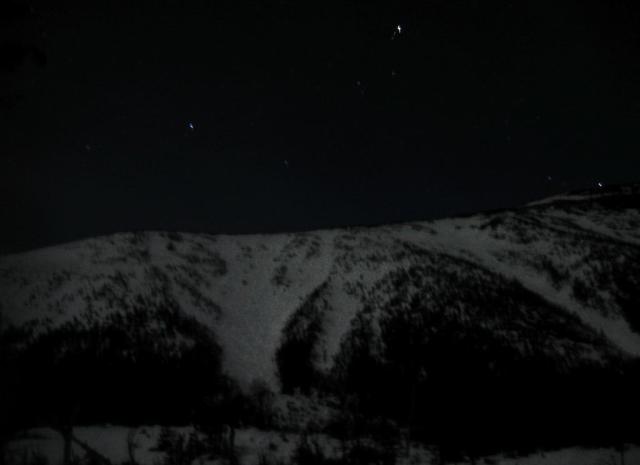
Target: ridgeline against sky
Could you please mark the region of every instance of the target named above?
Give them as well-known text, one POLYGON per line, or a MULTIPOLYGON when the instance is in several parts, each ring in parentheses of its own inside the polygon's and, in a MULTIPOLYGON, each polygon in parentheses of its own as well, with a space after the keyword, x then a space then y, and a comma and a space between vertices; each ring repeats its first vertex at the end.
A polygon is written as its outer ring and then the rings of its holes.
POLYGON ((204 1, 58 2, 13 0, 2 6, 0 113, 0 193, 3 222, 0 252, 10 252, 104 233, 144 229, 219 232, 266 232, 414 220, 514 205, 556 192, 637 180, 640 115, 639 7, 633 2, 479 2, 475 1, 383 2, 204 1))

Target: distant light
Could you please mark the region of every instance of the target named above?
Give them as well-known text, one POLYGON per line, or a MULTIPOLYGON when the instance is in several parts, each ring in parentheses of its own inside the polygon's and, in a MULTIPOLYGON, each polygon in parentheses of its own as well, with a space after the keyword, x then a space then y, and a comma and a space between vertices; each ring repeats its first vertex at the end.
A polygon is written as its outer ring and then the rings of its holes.
POLYGON ((187 125, 187 127, 191 130, 195 130, 195 126, 192 122, 188 122, 187 125))
POLYGON ((598 187, 602 188, 603 187, 603 183, 601 182, 597 182, 598 187))
POLYGON ((402 27, 399 23, 396 28, 399 35, 400 34, 402 33, 402 27))

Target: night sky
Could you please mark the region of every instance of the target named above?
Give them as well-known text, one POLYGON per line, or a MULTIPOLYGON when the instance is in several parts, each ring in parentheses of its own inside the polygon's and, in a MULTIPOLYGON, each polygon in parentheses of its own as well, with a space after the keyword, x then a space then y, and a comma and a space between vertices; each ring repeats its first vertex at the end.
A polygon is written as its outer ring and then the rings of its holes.
POLYGON ((273 232, 418 220, 518 205, 549 194, 596 185, 640 181, 640 7, 637 1, 458 1, 454 0, 396 1, 132 1, 10 1, 0 6, 0 254, 119 231, 168 230, 219 233, 273 232))

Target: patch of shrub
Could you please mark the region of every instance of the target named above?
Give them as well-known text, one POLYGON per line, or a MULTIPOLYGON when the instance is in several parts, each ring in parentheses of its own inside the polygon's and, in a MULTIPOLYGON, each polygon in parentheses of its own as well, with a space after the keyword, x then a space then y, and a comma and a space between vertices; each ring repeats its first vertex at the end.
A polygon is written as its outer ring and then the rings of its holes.
POLYGON ((14 393, 24 418, 31 422, 48 424, 71 421, 75 423, 98 423, 107 422, 125 424, 158 423, 186 424, 191 421, 204 396, 222 391, 225 378, 221 370, 221 351, 211 331, 193 318, 183 313, 174 301, 153 302, 142 299, 133 304, 129 311, 109 313, 103 319, 89 322, 76 319, 32 337, 14 356, 12 379, 16 381, 14 393), (47 385, 47 390, 40 389, 43 384, 47 385))
POLYGON ((328 461, 323 452, 320 446, 317 442, 312 440, 305 435, 302 435, 293 453, 293 463, 300 465, 324 465, 328 463, 328 461))
POLYGON ((282 390, 285 394, 292 394, 296 389, 306 394, 321 383, 322 375, 316 367, 316 363, 319 357, 317 349, 317 344, 323 331, 323 314, 327 304, 321 297, 325 287, 321 286, 312 293, 292 316, 284 327, 282 334, 282 342, 276 353, 276 362, 282 390))
POLYGON ((337 393, 355 400, 343 403, 344 417, 352 416, 349 421, 330 425, 336 437, 345 437, 345 427, 353 437, 372 429, 373 418, 387 418, 408 432, 411 438, 438 445, 443 456, 450 460, 483 455, 505 450, 527 452, 539 447, 546 448, 580 444, 592 446, 612 444, 621 437, 639 436, 631 428, 615 421, 616 411, 640 410, 636 395, 622 385, 638 386, 638 368, 625 363, 626 358, 604 338, 573 315, 551 305, 518 284, 490 274, 487 270, 475 271, 471 266, 457 267, 446 259, 426 257, 423 264, 393 273, 372 292, 371 301, 377 311, 365 309, 357 315, 336 359, 334 375, 337 393))
POLYGON ((208 443, 195 431, 191 431, 188 435, 184 435, 168 427, 163 427, 160 433, 156 449, 158 451, 164 452, 163 465, 191 465, 194 460, 206 454, 213 455, 208 443))

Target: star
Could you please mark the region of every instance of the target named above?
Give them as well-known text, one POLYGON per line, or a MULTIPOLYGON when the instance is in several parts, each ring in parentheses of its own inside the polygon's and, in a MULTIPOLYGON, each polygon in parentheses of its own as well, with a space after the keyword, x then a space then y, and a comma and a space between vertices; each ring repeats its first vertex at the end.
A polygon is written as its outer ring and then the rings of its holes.
POLYGON ((402 25, 398 24, 399 25, 396 25, 395 29, 391 37, 391 40, 395 39, 395 37, 401 35, 403 30, 402 25))

